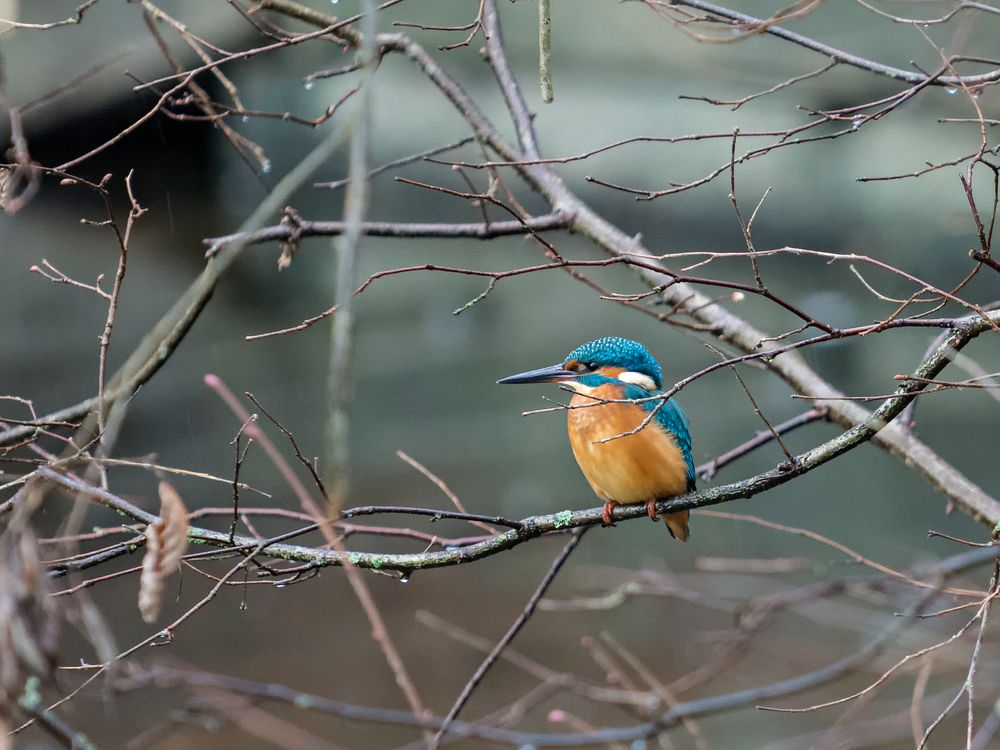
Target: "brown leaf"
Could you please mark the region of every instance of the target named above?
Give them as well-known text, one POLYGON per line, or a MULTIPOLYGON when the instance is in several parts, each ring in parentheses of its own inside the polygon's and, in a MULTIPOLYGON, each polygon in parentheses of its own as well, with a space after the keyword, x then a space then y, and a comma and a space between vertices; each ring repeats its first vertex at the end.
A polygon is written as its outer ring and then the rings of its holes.
POLYGON ((0 169, 0 209, 5 209, 8 202, 13 173, 14 170, 4 167, 0 169))
POLYGON ((49 592, 49 580, 41 564, 36 537, 27 524, 26 513, 19 513, 0 537, 0 716, 16 701, 27 676, 34 675, 48 679, 53 674, 58 637, 58 615, 56 605, 49 592))
POLYGON ((140 612, 145 622, 151 623, 156 620, 161 606, 164 582, 178 565, 187 547, 188 512, 179 494, 170 484, 164 481, 159 484, 159 494, 161 502, 160 519, 146 527, 146 548, 140 580, 138 604, 140 612))

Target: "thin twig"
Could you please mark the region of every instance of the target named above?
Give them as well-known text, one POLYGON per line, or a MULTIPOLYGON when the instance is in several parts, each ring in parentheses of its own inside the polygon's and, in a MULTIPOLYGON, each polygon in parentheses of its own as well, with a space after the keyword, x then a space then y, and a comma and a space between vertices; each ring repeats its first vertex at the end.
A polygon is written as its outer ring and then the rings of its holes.
POLYGON ((508 630, 480 665, 463 688, 434 738, 431 748, 435 750, 466 703, 487 672, 497 660, 501 653, 517 635, 533 614, 539 602, 570 555, 579 543, 587 529, 582 528, 575 530, 529 599, 522 611, 508 630))

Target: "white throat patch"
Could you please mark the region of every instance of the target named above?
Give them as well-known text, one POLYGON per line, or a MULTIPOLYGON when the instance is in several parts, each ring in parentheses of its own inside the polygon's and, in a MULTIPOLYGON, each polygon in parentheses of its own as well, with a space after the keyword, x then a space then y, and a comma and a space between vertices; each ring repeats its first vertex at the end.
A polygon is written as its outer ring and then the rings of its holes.
POLYGON ((588 395, 594 391, 595 389, 574 380, 569 380, 561 383, 561 385, 565 385, 574 391, 581 394, 588 395))
POLYGON ((657 390, 655 382, 648 376, 639 372, 629 371, 625 371, 616 376, 618 380, 636 385, 648 391, 653 391, 657 390))

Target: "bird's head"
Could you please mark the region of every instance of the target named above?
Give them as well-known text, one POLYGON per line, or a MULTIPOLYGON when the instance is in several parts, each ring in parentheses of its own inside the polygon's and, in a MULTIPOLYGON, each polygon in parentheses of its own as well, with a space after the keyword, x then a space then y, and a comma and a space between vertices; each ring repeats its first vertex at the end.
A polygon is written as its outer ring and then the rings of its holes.
POLYGON ((635 384, 649 391, 662 389, 662 372, 660 366, 644 346, 636 341, 617 337, 605 337, 584 344, 570 352, 562 363, 510 376, 496 382, 503 384, 513 384, 547 382, 564 382, 571 387, 582 386, 579 390, 589 389, 609 380, 635 384))

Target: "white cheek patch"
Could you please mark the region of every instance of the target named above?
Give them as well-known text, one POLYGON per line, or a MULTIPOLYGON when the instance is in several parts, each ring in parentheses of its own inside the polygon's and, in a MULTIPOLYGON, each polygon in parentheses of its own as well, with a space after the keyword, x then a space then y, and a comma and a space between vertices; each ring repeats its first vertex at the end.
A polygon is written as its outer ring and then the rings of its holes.
POLYGON ((648 391, 653 391, 657 390, 655 382, 648 376, 644 374, 632 371, 625 371, 616 376, 618 380, 636 385, 648 391))

